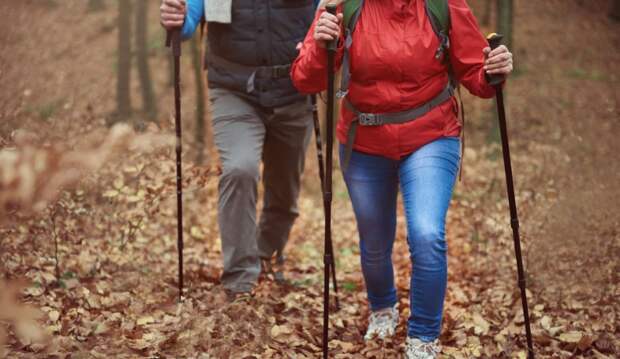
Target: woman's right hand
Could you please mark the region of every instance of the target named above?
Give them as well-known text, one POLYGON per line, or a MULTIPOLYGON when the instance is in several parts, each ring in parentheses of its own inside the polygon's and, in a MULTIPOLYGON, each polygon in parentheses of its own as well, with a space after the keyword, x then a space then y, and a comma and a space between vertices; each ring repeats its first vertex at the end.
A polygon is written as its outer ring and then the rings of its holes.
POLYGON ((329 13, 325 10, 320 16, 315 26, 314 31, 314 40, 318 43, 320 47, 326 47, 326 42, 338 39, 340 35, 340 24, 343 17, 342 13, 335 15, 329 13))
POLYGON ((187 10, 186 9, 186 4, 185 0, 162 0, 160 8, 160 20, 161 24, 165 29, 170 30, 174 28, 179 28, 183 26, 187 10))

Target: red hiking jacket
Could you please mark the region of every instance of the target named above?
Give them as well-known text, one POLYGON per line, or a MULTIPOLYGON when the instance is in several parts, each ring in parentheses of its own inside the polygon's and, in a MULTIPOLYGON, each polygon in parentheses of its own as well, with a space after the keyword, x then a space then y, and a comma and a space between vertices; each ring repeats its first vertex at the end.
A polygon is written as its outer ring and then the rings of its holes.
MULTIPOLYGON (((375 113, 398 112, 414 108, 432 99, 443 90, 448 81, 447 67, 434 56, 440 43, 426 14, 424 0, 366 0, 353 34, 353 43, 350 50, 351 77, 348 98, 360 112, 375 113)), ((415 120, 402 124, 391 124, 379 126, 358 126, 354 149, 361 152, 397 159, 409 154, 425 144, 444 136, 459 136, 461 128, 458 118, 458 106, 454 98, 415 120)), ((495 91, 486 81, 483 68, 484 58, 483 50, 488 43, 480 32, 477 22, 465 0, 449 0, 451 27, 449 57, 458 79, 472 94, 485 98, 494 97, 495 91)), ((327 88, 326 72, 327 52, 324 48, 319 47, 313 38, 314 30, 320 11, 306 36, 300 52, 291 69, 291 77, 298 90, 303 93, 317 93, 327 88)), ((337 136, 340 143, 345 143, 350 122, 354 116, 345 106, 341 106, 340 118, 337 125, 337 136)), ((340 67, 343 53, 342 40, 336 54, 336 67, 340 67)))

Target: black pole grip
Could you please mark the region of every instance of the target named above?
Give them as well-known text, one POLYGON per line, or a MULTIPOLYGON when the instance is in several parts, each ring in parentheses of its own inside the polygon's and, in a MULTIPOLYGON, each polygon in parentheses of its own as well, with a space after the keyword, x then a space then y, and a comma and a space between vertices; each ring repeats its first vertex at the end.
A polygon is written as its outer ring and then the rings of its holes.
MULTIPOLYGON (((327 4, 325 8, 327 12, 333 15, 336 15, 337 9, 337 5, 333 4, 327 4)), ((332 40, 327 43, 327 49, 330 51, 335 51, 337 47, 337 39, 333 40, 332 40)))
MULTIPOLYGON (((503 37, 503 35, 495 33, 492 33, 487 36, 487 40, 490 48, 493 50, 501 45, 503 37)), ((506 78, 502 75, 493 75, 485 74, 488 82, 490 85, 495 86, 501 84, 506 78)))

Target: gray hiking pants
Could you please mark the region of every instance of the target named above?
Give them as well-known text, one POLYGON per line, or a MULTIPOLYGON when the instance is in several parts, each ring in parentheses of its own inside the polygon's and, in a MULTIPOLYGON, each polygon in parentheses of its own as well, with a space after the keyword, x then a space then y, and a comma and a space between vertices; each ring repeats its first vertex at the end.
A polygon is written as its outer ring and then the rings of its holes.
POLYGON ((215 142, 218 149, 222 165, 222 172, 219 183, 218 219, 221 238, 224 270, 222 276, 222 282, 225 288, 235 292, 248 291, 252 289, 260 273, 260 259, 282 254, 294 221, 298 215, 297 200, 300 189, 300 177, 303 171, 305 154, 312 132, 311 106, 304 101, 277 108, 264 108, 254 104, 233 92, 222 88, 211 88, 209 94, 211 105, 215 142), (261 158, 263 163, 264 204, 259 224, 257 225, 257 190, 261 158))

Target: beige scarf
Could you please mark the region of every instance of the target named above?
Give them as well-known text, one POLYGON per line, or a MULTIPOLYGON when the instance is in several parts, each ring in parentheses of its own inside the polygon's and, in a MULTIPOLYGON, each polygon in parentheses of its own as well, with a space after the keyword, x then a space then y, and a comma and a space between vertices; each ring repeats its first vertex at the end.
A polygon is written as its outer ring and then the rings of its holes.
MULTIPOLYGON (((232 17, 231 15, 232 11, 232 0, 204 0, 205 6, 205 17, 208 22, 231 23, 232 17)), ((342 3, 345 0, 322 0, 320 3, 319 8, 324 8, 325 5, 329 3, 333 3, 337 5, 342 3)))
POLYGON ((232 17, 232 0, 205 0, 205 17, 208 22, 231 23, 232 17))

